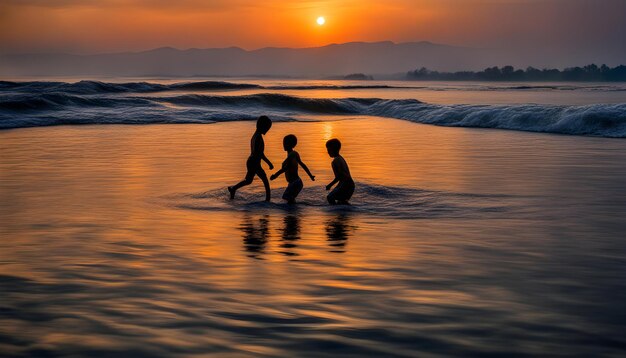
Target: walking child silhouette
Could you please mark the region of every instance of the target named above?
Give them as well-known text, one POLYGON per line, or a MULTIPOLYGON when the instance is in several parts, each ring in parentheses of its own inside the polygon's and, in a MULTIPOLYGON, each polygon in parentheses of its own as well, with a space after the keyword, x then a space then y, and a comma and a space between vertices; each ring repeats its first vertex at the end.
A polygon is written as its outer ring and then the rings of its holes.
POLYGON ((263 137, 270 129, 272 125, 271 119, 266 116, 260 116, 258 120, 257 119, 256 130, 251 139, 251 153, 247 160, 246 165, 247 171, 245 179, 233 186, 229 186, 228 190, 230 194, 230 199, 234 199, 236 191, 240 188, 251 184, 255 175, 261 179, 264 185, 266 194, 265 202, 269 202, 271 197, 270 185, 266 174, 261 165, 263 159, 268 165, 271 171, 274 167, 270 160, 265 156, 264 152, 265 146, 263 137))

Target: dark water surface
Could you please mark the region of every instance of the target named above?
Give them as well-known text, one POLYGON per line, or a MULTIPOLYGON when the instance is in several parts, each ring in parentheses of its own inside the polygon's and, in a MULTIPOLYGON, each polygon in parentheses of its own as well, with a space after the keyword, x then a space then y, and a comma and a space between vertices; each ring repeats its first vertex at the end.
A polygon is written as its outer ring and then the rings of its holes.
POLYGON ((0 81, 0 130, 31 127, 86 124, 201 124, 257 119, 259 113, 267 114, 275 121, 315 121, 321 116, 334 116, 337 120, 357 116, 373 116, 406 120, 411 122, 451 127, 492 128, 537 132, 617 138, 626 138, 626 85, 615 83, 519 83, 384 81, 247 80, 234 78, 227 81, 218 80, 183 82, 158 80, 131 82, 129 78, 121 82, 107 82, 87 80, 63 82, 59 81, 0 81))
POLYGON ((431 127, 397 120, 362 118, 343 121, 275 124, 266 139, 268 155, 277 165, 285 157, 280 145, 283 135, 293 133, 299 137, 298 152, 317 177, 316 183, 303 177, 305 188, 295 209, 280 203, 285 179, 274 181, 273 203, 263 204, 260 181, 242 190, 233 203, 226 198, 225 187, 242 179, 253 122, 200 125, 98 126, 35 128, 0 132, 0 350, 2 356, 241 356, 607 356, 626 355, 626 187, 626 142, 620 139, 578 137, 491 130, 431 127), (342 138, 345 157, 358 184, 352 207, 330 208, 324 205, 324 185, 331 180, 330 163, 323 142, 332 137, 342 138))

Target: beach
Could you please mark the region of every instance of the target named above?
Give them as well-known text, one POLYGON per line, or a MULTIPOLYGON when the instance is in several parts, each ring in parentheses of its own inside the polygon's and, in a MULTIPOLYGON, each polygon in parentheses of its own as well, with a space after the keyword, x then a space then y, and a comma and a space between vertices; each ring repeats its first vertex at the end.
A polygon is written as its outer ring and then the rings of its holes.
POLYGON ((279 199, 286 185, 283 177, 272 182, 272 203, 263 203, 262 185, 258 178, 230 201, 225 187, 243 179, 253 120, 203 124, 97 125, 22 128, 0 131, 0 290, 0 351, 7 356, 109 356, 123 353, 138 356, 196 356, 212 353, 222 356, 477 356, 620 356, 626 348, 623 303, 626 299, 626 252, 624 241, 626 202, 626 143, 623 139, 491 129, 441 127, 359 114, 303 115, 300 122, 276 122, 266 137, 266 154, 277 166, 286 157, 281 145, 284 134, 298 135, 297 151, 316 177, 313 183, 300 171, 305 186, 294 208, 279 199), (339 137, 357 187, 351 206, 325 206, 325 185, 333 179, 324 141, 339 137))

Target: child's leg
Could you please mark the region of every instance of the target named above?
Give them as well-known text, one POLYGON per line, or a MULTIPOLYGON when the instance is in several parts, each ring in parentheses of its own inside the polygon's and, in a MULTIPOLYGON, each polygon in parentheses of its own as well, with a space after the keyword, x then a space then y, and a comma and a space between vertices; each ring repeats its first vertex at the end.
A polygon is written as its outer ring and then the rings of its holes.
POLYGON ((348 183, 342 187, 340 198, 338 198, 338 203, 342 205, 349 205, 349 201, 353 194, 355 189, 355 187, 354 183, 348 183))
POLYGON ((266 197, 265 201, 268 202, 270 201, 271 195, 270 183, 264 170, 260 168, 257 172, 257 176, 261 179, 264 185, 266 193, 266 197))
POLYGON ((253 165, 256 163, 252 163, 250 159, 249 158, 246 164, 247 170, 247 172, 245 178, 245 179, 233 186, 227 188, 230 194, 230 199, 234 199, 236 191, 240 188, 244 186, 250 185, 252 182, 257 170, 257 166, 253 165))
POLYGON ((250 185, 251 184, 253 180, 252 178, 248 178, 248 176, 246 176, 246 178, 240 182, 233 186, 228 188, 232 188, 233 191, 235 191, 244 186, 250 185))
POLYGON ((296 198, 303 188, 303 184, 301 179, 298 179, 294 181, 289 183, 282 197, 285 200, 290 204, 295 204, 296 202, 296 198))
POLYGON ((352 197, 355 188, 353 183, 340 183, 327 197, 329 204, 333 205, 338 204, 345 205, 349 205, 348 200, 352 197))
POLYGON ((337 193, 337 189, 335 188, 328 194, 327 199, 327 200, 330 205, 336 205, 337 203, 336 195, 337 193))
POLYGON ((282 199, 287 201, 289 203, 292 199, 291 200, 289 185, 285 190, 282 196, 282 199))
POLYGON ((246 178, 232 187, 228 187, 228 190, 230 194, 230 199, 234 199, 235 194, 238 189, 244 186, 250 185, 251 184, 253 180, 253 175, 252 178, 247 175, 246 174, 246 178))

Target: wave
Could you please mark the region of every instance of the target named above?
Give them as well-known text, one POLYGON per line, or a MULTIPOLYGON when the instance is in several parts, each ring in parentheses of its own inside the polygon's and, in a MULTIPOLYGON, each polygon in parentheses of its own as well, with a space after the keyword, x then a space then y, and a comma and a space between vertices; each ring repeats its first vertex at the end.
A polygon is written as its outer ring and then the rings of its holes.
POLYGON ((261 86, 253 84, 237 83, 218 81, 184 82, 171 84, 161 84, 145 82, 113 83, 83 80, 75 83, 39 81, 27 82, 18 82, 0 81, 0 92, 7 91, 26 93, 49 93, 53 92, 84 95, 116 93, 141 93, 171 91, 191 91, 214 90, 223 90, 244 89, 261 88, 261 86))
POLYGON ((379 99, 356 98, 346 99, 315 99, 278 94, 258 94, 242 96, 212 96, 191 94, 178 96, 164 97, 142 97, 138 96, 122 97, 106 97, 82 96, 56 93, 20 95, 15 94, 0 96, 0 110, 11 111, 54 110, 65 110, 75 107, 79 108, 100 107, 125 107, 129 106, 142 107, 167 107, 171 105, 181 108, 180 106, 186 106, 192 108, 204 108, 208 110, 227 107, 243 109, 254 108, 265 108, 269 110, 289 110, 300 112, 327 114, 363 114, 364 108, 379 103, 379 99))
POLYGON ((172 97, 153 98, 156 100, 177 105, 211 106, 209 107, 222 106, 227 106, 241 108, 264 108, 269 110, 292 111, 309 113, 326 114, 364 114, 363 112, 366 107, 376 104, 380 99, 359 98, 337 99, 296 97, 282 94, 265 93, 259 94, 240 96, 217 96, 195 95, 187 95, 172 97))
POLYGON ((391 217, 398 219, 444 218, 461 218, 512 215, 519 218, 528 212, 530 198, 504 195, 487 195, 424 190, 405 187, 388 186, 371 183, 358 182, 350 205, 328 206, 325 197, 327 193, 323 186, 306 186, 298 197, 298 203, 296 207, 286 204, 279 198, 284 188, 275 188, 272 192, 273 202, 264 202, 264 193, 257 188, 251 188, 238 192, 236 200, 230 200, 225 189, 214 190, 197 193, 186 193, 167 195, 155 200, 161 204, 181 209, 211 211, 270 212, 276 211, 315 210, 336 213, 349 213, 391 217))
POLYGON ((460 86, 446 84, 422 85, 418 86, 410 85, 404 85, 400 86, 383 84, 347 85, 319 84, 303 85, 291 85, 287 84, 266 86, 250 83, 242 83, 219 81, 208 81, 182 82, 170 84, 164 84, 145 82, 138 82, 116 83, 85 80, 73 83, 42 81, 20 82, 0 81, 0 93, 7 92, 15 92, 31 94, 36 93, 60 93, 82 95, 89 95, 123 93, 142 93, 176 91, 219 91, 252 89, 265 90, 337 90, 392 89, 440 91, 580 91, 603 92, 621 92, 626 91, 626 87, 617 85, 577 85, 561 84, 557 85, 547 84, 528 84, 518 85, 500 84, 502 85, 466 83, 460 86))
POLYGON ((0 110, 13 111, 60 110, 66 108, 114 107, 150 105, 150 101, 137 97, 119 97, 115 98, 109 97, 100 97, 78 96, 56 93, 50 93, 48 94, 31 94, 23 95, 13 94, 0 97, 0 110))
POLYGON ((385 117, 403 119, 418 123, 455 127, 489 128, 574 135, 584 135, 621 138, 626 138, 626 104, 604 104, 580 106, 556 106, 531 104, 527 105, 496 106, 492 105, 453 105, 447 106, 418 103, 397 103, 393 101, 379 101, 369 109, 367 114, 385 117))
POLYGON ((264 86, 256 84, 215 81, 184 82, 169 84, 163 84, 143 82, 113 83, 83 80, 75 83, 41 81, 21 82, 0 81, 0 93, 6 91, 16 91, 24 93, 45 93, 56 92, 82 95, 116 93, 141 93, 175 91, 199 91, 222 90, 263 89, 270 90, 317 90, 321 89, 334 90, 377 89, 387 89, 428 88, 426 87, 394 86, 384 85, 280 85, 264 86))
POLYGON ((94 96, 53 93, 27 94, 16 94, 0 95, 0 129, 65 124, 210 123, 222 121, 243 120, 253 120, 260 114, 267 114, 280 121, 302 120, 305 115, 352 115, 375 116, 407 120, 412 122, 444 126, 490 128, 552 133, 626 138, 626 104, 604 104, 581 106, 559 106, 528 104, 522 105, 437 105, 424 103, 414 99, 398 100, 367 98, 318 99, 268 93, 239 96, 222 96, 191 94, 159 97, 133 96, 94 96))

